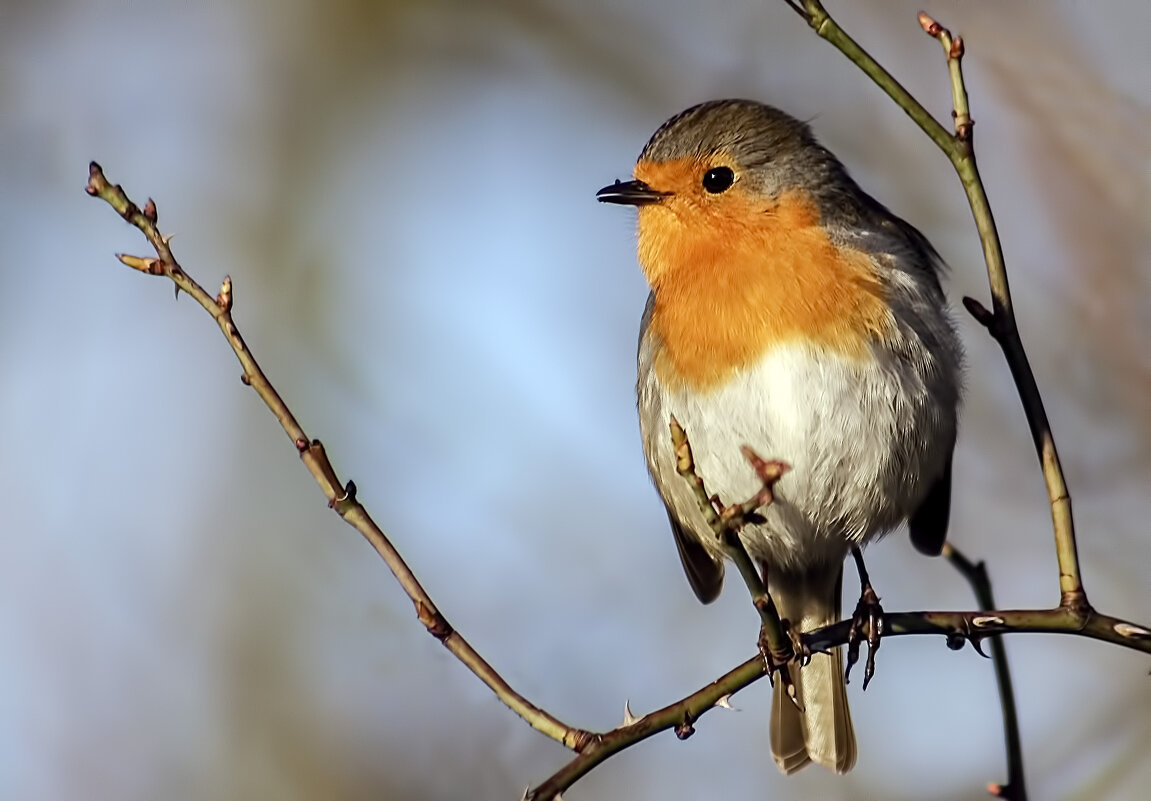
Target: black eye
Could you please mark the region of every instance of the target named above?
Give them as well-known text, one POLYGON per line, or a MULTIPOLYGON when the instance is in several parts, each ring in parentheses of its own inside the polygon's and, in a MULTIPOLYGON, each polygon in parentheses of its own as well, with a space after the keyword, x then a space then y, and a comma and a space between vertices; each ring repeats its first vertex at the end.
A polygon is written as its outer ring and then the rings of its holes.
POLYGON ((722 167, 715 167, 707 171, 702 180, 702 184, 705 190, 710 193, 715 194, 721 193, 730 187, 734 181, 734 173, 730 168, 721 166, 722 167))

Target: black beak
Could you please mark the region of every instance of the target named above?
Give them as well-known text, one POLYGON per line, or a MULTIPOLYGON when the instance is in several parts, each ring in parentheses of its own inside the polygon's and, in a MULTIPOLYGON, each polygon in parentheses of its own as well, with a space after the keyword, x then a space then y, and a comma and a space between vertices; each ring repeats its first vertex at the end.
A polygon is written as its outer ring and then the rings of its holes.
POLYGON ((624 182, 618 180, 611 184, 597 191, 596 198, 601 202, 637 206, 647 205, 660 202, 671 193, 656 191, 642 181, 636 180, 624 182))

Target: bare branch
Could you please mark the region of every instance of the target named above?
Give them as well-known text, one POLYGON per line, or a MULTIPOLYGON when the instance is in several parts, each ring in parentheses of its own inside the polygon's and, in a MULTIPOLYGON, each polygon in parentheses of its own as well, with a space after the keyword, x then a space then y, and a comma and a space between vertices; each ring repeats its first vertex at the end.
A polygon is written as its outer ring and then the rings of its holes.
MULTIPOLYGON (((150 200, 140 209, 92 163, 87 192, 102 199, 147 237, 157 257, 119 256, 124 264, 147 274, 167 276, 213 316, 243 367, 242 382, 254 388, 281 424, 333 508, 373 545, 414 603, 420 622, 514 711, 536 728, 579 754, 544 783, 524 795, 532 801, 554 798, 611 755, 668 728, 685 740, 700 717, 714 706, 728 706, 732 694, 771 673, 773 663, 783 666, 794 654, 793 644, 736 532, 772 499, 771 486, 787 467, 744 451, 763 483, 763 488, 744 503, 726 507, 709 497, 695 469, 686 437, 679 427, 676 449, 679 471, 692 483, 705 515, 738 566, 761 618, 771 660, 755 656, 688 697, 636 719, 629 711, 622 726, 601 734, 568 726, 516 693, 443 617, 389 540, 358 501, 354 482, 340 483, 320 441, 309 439, 257 364, 230 316, 234 299, 231 279, 226 278, 215 298, 184 272, 170 251, 170 238, 158 233, 156 204, 150 200)), ((1009 784, 996 787, 1003 798, 1024 799, 1022 763, 1009 676, 998 635, 1027 632, 1060 633, 1085 636, 1151 654, 1151 629, 1096 612, 1089 606, 1080 579, 1070 501, 1043 405, 1018 335, 999 240, 974 159, 971 118, 961 70, 963 42, 924 14, 920 24, 945 47, 951 80, 956 132, 951 134, 887 72, 836 24, 817 0, 802 0, 802 15, 815 31, 845 53, 902 108, 951 159, 967 192, 983 246, 993 301, 991 312, 971 298, 964 304, 1002 346, 1018 388, 1041 462, 1051 502, 1060 571, 1061 604, 1050 610, 994 610, 989 583, 981 596, 980 564, 965 572, 975 588, 981 609, 969 612, 906 612, 885 614, 885 636, 941 634, 952 649, 971 643, 977 650, 989 636, 1000 682, 1008 744, 1009 784)), ((799 652, 822 651, 848 643, 852 622, 847 620, 794 637, 799 652)), ((962 558, 950 548, 949 557, 963 571, 962 558)), ((793 10, 800 11, 799 0, 784 0, 793 10)))
POLYGON ((450 624, 440 612, 388 538, 356 498, 354 483, 341 484, 320 441, 309 438, 261 369, 238 331, 231 314, 233 298, 231 278, 225 278, 218 296, 213 297, 184 272, 172 254, 169 237, 162 236, 156 226, 157 213, 155 203, 149 199, 143 212, 129 199, 121 187, 108 182, 100 166, 92 161, 86 192, 110 204, 125 220, 140 230, 154 247, 158 258, 118 257, 125 265, 152 275, 165 275, 206 310, 216 322, 242 365, 242 382, 253 388, 279 421, 307 468, 327 497, 331 508, 365 537, 383 559, 414 604, 418 618, 425 628, 487 685, 499 699, 536 729, 578 752, 594 737, 591 733, 569 726, 537 707, 515 691, 472 647, 450 624))
POLYGON ((718 497, 709 496, 697 471, 689 440, 674 416, 670 422, 670 431, 676 460, 677 472, 686 479, 692 488, 704 517, 727 553, 737 567, 751 595, 753 604, 760 616, 767 647, 765 655, 771 662, 773 670, 778 670, 791 698, 795 699, 795 692, 787 664, 796 654, 775 606, 738 533, 743 526, 755 520, 756 510, 771 503, 774 499, 772 487, 791 467, 779 460, 765 460, 746 445, 740 450, 761 480, 762 488, 747 501, 731 506, 724 506, 718 497))
MULTIPOLYGON (((1022 749, 1013 686, 1004 642, 1000 636, 990 636, 990 642, 993 661, 1001 702, 1008 770, 1008 781, 1006 785, 991 784, 992 794, 1010 801, 1027 801, 1022 749)), ((949 543, 945 543, 942 554, 969 581, 981 610, 994 610, 995 604, 991 583, 984 562, 973 563, 949 543)))
POLYGON ((837 48, 863 71, 909 115, 950 159, 966 192, 982 245, 992 296, 991 324, 986 316, 978 317, 1001 346, 1019 392, 1046 484, 1052 513, 1062 605, 1090 609, 1080 574, 1070 497, 1043 402, 1017 329, 1002 249, 987 196, 978 171, 973 146, 973 127, 961 67, 964 50, 962 42, 929 16, 921 12, 919 20, 926 33, 941 42, 947 59, 952 91, 956 132, 951 134, 832 19, 819 0, 802 0, 809 23, 818 34, 837 48))

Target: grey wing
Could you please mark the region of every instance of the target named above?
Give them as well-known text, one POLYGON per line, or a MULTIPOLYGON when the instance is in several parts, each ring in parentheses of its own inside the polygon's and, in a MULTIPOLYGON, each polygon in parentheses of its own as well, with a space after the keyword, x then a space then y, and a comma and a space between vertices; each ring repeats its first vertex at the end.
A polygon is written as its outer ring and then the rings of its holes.
MULTIPOLYGON (((852 195, 859 203, 838 204, 839 219, 832 220, 833 239, 842 244, 879 256, 888 256, 890 266, 911 276, 919 289, 899 289, 894 297, 911 312, 910 318, 916 333, 927 348, 939 356, 952 378, 941 386, 953 410, 958 394, 958 371, 962 356, 953 328, 947 317, 920 312, 926 302, 923 291, 935 294, 941 302, 943 297, 939 276, 944 267, 941 257, 921 232, 856 187, 857 192, 852 195)), ((933 556, 939 555, 946 539, 950 513, 953 440, 948 447, 944 470, 932 486, 921 505, 909 519, 910 536, 914 547, 922 553, 933 556)))
POLYGON ((724 565, 714 558, 694 536, 680 525, 669 510, 668 514, 669 520, 685 574, 697 598, 704 604, 709 604, 719 596, 724 578, 724 565))
POLYGON ((952 454, 949 452, 943 472, 933 485, 919 508, 909 519, 910 538, 914 547, 923 554, 930 556, 939 556, 947 536, 951 497, 952 454))

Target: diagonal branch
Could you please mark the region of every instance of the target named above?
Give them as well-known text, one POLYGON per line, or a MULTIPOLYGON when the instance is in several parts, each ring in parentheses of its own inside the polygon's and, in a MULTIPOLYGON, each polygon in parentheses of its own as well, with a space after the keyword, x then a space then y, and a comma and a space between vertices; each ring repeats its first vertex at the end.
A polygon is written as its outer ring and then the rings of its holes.
POLYGON ((499 699, 536 729, 578 752, 593 738, 592 734, 565 724, 519 695, 446 620, 388 538, 357 499, 354 482, 341 485, 320 441, 309 438, 261 369, 238 331, 231 314, 233 299, 231 278, 225 278, 219 294, 214 298, 185 272, 173 256, 167 237, 158 232, 156 206, 150 199, 142 210, 130 200, 120 186, 109 183, 100 166, 92 161, 86 192, 110 204, 125 220, 142 232, 155 249, 157 257, 118 256, 122 263, 147 274, 170 277, 178 291, 186 292, 213 317, 242 365, 242 381, 253 388, 281 424, 307 468, 328 498, 329 506, 365 537, 385 562, 415 605, 417 617, 427 630, 486 684, 499 699))
MULTIPOLYGON (((1151 630, 1128 622, 1092 611, 1085 622, 1074 610, 1061 606, 1042 610, 985 610, 958 612, 908 612, 884 613, 884 638, 915 635, 941 635, 950 649, 959 650, 969 643, 982 653, 982 640, 992 638, 993 656, 998 635, 1014 633, 1057 633, 1088 637, 1151 654, 1151 630)), ((728 697, 768 675, 768 665, 761 655, 757 655, 685 699, 638 718, 630 718, 622 725, 608 732, 595 735, 589 745, 557 772, 524 796, 525 801, 551 801, 594 768, 615 754, 661 731, 673 730, 682 740, 694 733, 694 724, 713 707, 725 706, 728 697)), ((848 643, 852 621, 844 620, 826 627, 797 635, 800 645, 807 651, 825 651, 848 643)), ((1006 787, 1022 786, 1022 772, 1016 786, 1014 774, 1006 787)), ((1003 796, 1023 801, 1025 796, 1003 796)))
POLYGON ((677 472, 688 481, 706 520, 727 553, 737 567, 751 595, 753 604, 760 616, 768 653, 774 669, 778 670, 793 699, 794 689, 786 664, 795 656, 794 648, 764 583, 739 535, 739 529, 756 519, 756 510, 774 501, 772 486, 791 466, 776 460, 764 460, 749 447, 743 446, 743 453, 761 480, 762 488, 748 500, 725 508, 718 498, 708 494, 703 481, 697 472, 691 447, 685 432, 673 416, 669 425, 676 461, 677 472))

